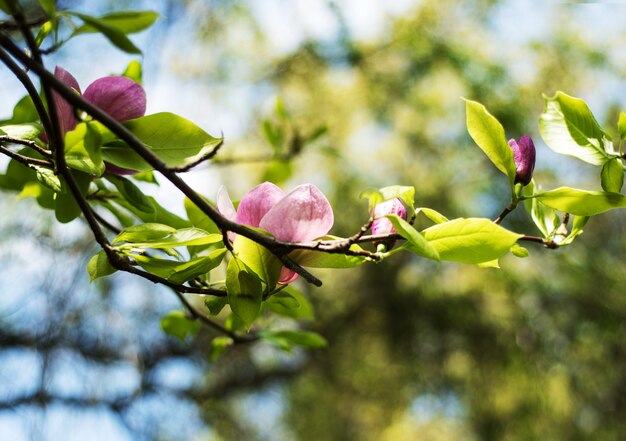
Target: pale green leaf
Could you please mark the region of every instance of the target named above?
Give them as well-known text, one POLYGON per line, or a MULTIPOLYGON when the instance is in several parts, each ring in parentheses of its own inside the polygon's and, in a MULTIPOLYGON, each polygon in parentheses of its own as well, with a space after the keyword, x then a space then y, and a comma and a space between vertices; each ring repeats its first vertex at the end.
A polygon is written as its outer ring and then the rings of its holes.
POLYGON ((601 184, 604 191, 617 193, 621 192, 624 180, 624 169, 622 162, 619 158, 614 157, 608 160, 603 166, 601 173, 601 184))
POLYGON ((172 311, 161 318, 161 327, 166 334, 174 336, 184 341, 187 336, 196 336, 200 329, 200 323, 185 316, 184 312, 178 311, 172 311))
POLYGON ((242 320, 246 327, 250 327, 260 313, 263 290, 261 280, 240 261, 236 258, 232 258, 229 262, 226 275, 226 287, 228 295, 228 301, 233 312, 238 318, 242 320))
POLYGON ((416 230, 408 222, 396 215, 391 214, 386 216, 391 222, 399 235, 406 239, 407 243, 405 248, 410 251, 423 257, 435 260, 440 260, 440 257, 436 248, 426 240, 424 236, 416 230))
POLYGON ((106 254, 102 249, 100 252, 99 252, 91 258, 87 265, 88 273, 90 277, 90 281, 92 282, 98 278, 110 275, 117 271, 110 263, 106 254))
POLYGON ((587 105, 582 99, 572 97, 562 92, 557 92, 554 97, 544 96, 545 102, 545 107, 539 121, 539 130, 546 144, 557 153, 572 156, 594 165, 603 165, 609 158, 607 151, 611 151, 612 145, 608 137, 597 122, 587 105))
POLYGON ((537 194, 534 196, 545 205, 560 211, 582 216, 592 216, 616 208, 626 208, 626 197, 618 193, 613 193, 583 190, 566 187, 562 187, 557 189, 537 194))
POLYGON ((466 100, 466 119, 467 129, 471 137, 496 167, 503 173, 508 176, 511 189, 513 187, 516 171, 512 150, 508 144, 504 129, 498 120, 488 112, 485 106, 475 101, 466 100))
POLYGON ((495 260, 506 254, 522 235, 510 231, 498 225, 487 219, 479 218, 458 218, 445 223, 435 225, 423 231, 423 235, 438 252, 441 260, 448 260, 469 263, 482 263, 495 260))

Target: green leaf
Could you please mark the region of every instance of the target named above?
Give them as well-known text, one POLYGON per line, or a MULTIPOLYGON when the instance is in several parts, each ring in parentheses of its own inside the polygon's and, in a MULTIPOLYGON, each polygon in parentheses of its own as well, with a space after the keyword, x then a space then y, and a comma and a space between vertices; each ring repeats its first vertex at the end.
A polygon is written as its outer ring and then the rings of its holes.
POLYGON ((281 261, 266 248, 251 240, 241 235, 237 235, 233 245, 234 252, 238 259, 244 263, 247 268, 256 274, 263 283, 265 283, 268 290, 274 289, 279 279, 282 267, 281 261))
POLYGON ((196 336, 200 329, 200 323, 185 316, 184 312, 178 311, 172 311, 161 318, 161 327, 166 334, 174 336, 184 341, 187 336, 196 336))
POLYGON ((101 149, 101 137, 98 131, 96 130, 88 123, 80 122, 75 129, 65 134, 65 155, 68 167, 96 176, 101 176, 105 170, 105 165, 102 158, 101 149))
MULTIPOLYGON (((171 113, 164 112, 142 117, 125 122, 125 126, 163 161, 170 167, 184 167, 197 161, 213 150, 215 146, 221 142, 221 138, 215 138, 187 119, 171 113)), ((125 145, 116 145, 108 144, 103 147, 104 160, 120 167, 143 171, 153 170, 151 166, 129 147, 125 145)))
POLYGON ((263 291, 261 280, 238 259, 234 257, 229 262, 226 275, 226 287, 228 295, 228 301, 233 312, 238 318, 242 320, 246 327, 250 327, 260 313, 263 291))
POLYGON ((180 262, 151 256, 131 254, 131 257, 143 268, 150 273, 154 274, 167 279, 175 283, 181 284, 185 282, 207 274, 221 263, 226 252, 226 248, 221 248, 211 252, 209 255, 196 258, 186 262, 180 262))
POLYGON ((114 174, 109 173, 104 177, 115 186, 119 192, 126 200, 129 203, 138 210, 147 213, 154 213, 155 209, 150 199, 135 185, 130 180, 114 174))
POLYGON ((140 84, 142 83, 143 71, 141 62, 137 60, 132 60, 128 65, 122 75, 133 80, 134 81, 140 84))
MULTIPOLYGON (((544 238, 550 237, 558 227, 560 223, 560 219, 557 215, 555 210, 545 205, 538 199, 533 197, 535 184, 533 179, 533 181, 523 188, 523 193, 526 198, 524 202, 526 209, 530 213, 534 223, 542 234, 544 238)), ((540 192, 540 187, 537 188, 540 192)))
POLYGON ((487 110, 483 105, 475 101, 466 100, 466 119, 467 129, 470 135, 475 142, 483 151, 497 168, 509 178, 509 183, 512 189, 513 187, 516 171, 512 150, 508 144, 504 129, 498 120, 492 115, 487 110))
MULTIPOLYGON (((115 46, 125 52, 133 54, 141 54, 141 50, 134 45, 130 39, 126 36, 124 32, 117 27, 110 25, 107 21, 74 11, 67 11, 66 13, 80 18, 84 23, 96 32, 100 32, 102 34, 115 46)), ((78 35, 77 30, 71 35, 73 36, 78 35)))
MULTIPOLYGON (((219 233, 220 231, 212 220, 189 199, 190 198, 185 197, 184 202, 184 207, 187 214, 189 220, 193 226, 204 230, 208 232, 215 233, 219 233)), ((204 198, 207 202, 211 203, 208 199, 204 198)))
POLYGON ((266 307, 271 311, 277 314, 295 319, 305 319, 312 320, 314 316, 313 308, 311 304, 305 296, 291 285, 289 285, 281 290, 281 291, 270 296, 265 303, 266 307))
POLYGON ((230 337, 224 336, 220 336, 215 338, 211 342, 211 347, 209 353, 209 360, 213 362, 217 361, 224 353, 228 348, 234 344, 234 340, 230 337))
POLYGON ((440 260, 440 259, 437 249, 425 239, 425 237, 416 230, 407 222, 395 214, 391 214, 386 216, 391 222, 399 235, 406 239, 407 243, 405 248, 410 251, 423 257, 435 260, 440 260))
POLYGON ((594 165, 602 165, 610 158, 606 152, 612 150, 612 144, 608 137, 599 125, 585 102, 581 99, 569 96, 562 92, 557 92, 554 97, 544 96, 545 102, 545 107, 539 121, 539 130, 546 144, 557 153, 572 156, 594 165))
POLYGON ((209 311, 209 312, 213 317, 219 314, 227 303, 227 297, 206 296, 204 300, 205 305, 209 311))
POLYGON ((370 213, 374 211, 375 206, 384 201, 384 198, 382 194, 378 189, 374 189, 370 188, 363 191, 360 195, 360 199, 368 199, 368 210, 370 213))
POLYGON ((46 168, 35 166, 37 180, 50 189, 57 193, 62 192, 61 184, 58 176, 54 172, 54 171, 46 168))
MULTIPOLYGON (((118 11, 101 16, 97 18, 91 17, 92 19, 96 20, 100 23, 109 27, 115 28, 125 34, 130 34, 140 32, 150 27, 159 17, 158 13, 151 11, 118 11)), ((101 32, 101 29, 80 17, 86 23, 73 32, 75 34, 101 32)))
POLYGON ((523 247, 516 243, 511 248, 511 252, 514 256, 522 258, 528 257, 529 253, 527 249, 523 247))
POLYGON ((170 234, 164 237, 157 238, 134 242, 128 241, 128 238, 122 235, 128 234, 128 229, 124 230, 113 242, 118 249, 141 248, 168 248, 180 246, 201 245, 212 244, 221 242, 223 238, 221 234, 212 234, 196 228, 191 227, 176 230, 170 234), (124 242, 120 239, 120 235, 124 238, 124 242))
POLYGON ((87 265, 88 273, 90 277, 90 282, 92 282, 98 278, 110 275, 117 271, 110 263, 106 254, 102 249, 100 252, 99 252, 91 258, 87 265))
POLYGON ((0 130, 6 135, 12 138, 22 139, 27 140, 36 140, 42 131, 42 129, 40 125, 36 123, 22 123, 20 124, 12 124, 0 126, 0 130))
POLYGON ((449 219, 437 211, 433 209, 424 207, 416 208, 415 214, 417 215, 421 213, 433 222, 437 224, 447 222, 449 221, 449 219))
POLYGON ((414 212, 414 200, 415 190, 413 186, 406 186, 395 185, 384 187, 379 189, 384 201, 396 198, 400 199, 409 210, 410 212, 414 212))
POLYGON ((601 184, 604 191, 609 192, 617 193, 621 192, 624 180, 624 168, 620 159, 615 157, 608 160, 603 166, 601 173, 601 184))
MULTIPOLYGON (((62 178, 60 178, 62 192, 58 193, 55 193, 54 200, 55 218, 62 223, 67 223, 75 219, 81 214, 81 210, 68 186, 67 182, 62 178)), ((71 171, 76 181, 80 191, 83 195, 86 194, 87 190, 92 179, 90 175, 77 171, 71 171)))
POLYGON ((327 346, 327 341, 320 335, 314 332, 308 331, 281 330, 279 331, 263 331, 259 333, 260 337, 264 340, 272 344, 285 351, 290 351, 294 345, 295 345, 307 348, 321 348, 327 346))
POLYGON ((43 42, 52 31, 54 30, 55 24, 58 21, 54 20, 55 21, 48 20, 41 26, 35 38, 35 40, 36 44, 39 48, 43 42))
POLYGON ((567 187, 562 187, 557 189, 537 194, 534 196, 547 206, 560 211, 582 216, 592 216, 616 208, 626 208, 626 198, 622 195, 618 193, 613 193, 581 190, 567 187))
POLYGON ((618 122, 618 131, 620 136, 620 140, 623 142, 626 138, 626 113, 622 112, 620 112, 618 122))
POLYGON ((497 259, 506 254, 522 235, 511 232, 487 219, 479 218, 458 218, 445 223, 435 225, 423 231, 423 235, 438 252, 441 260, 448 260, 474 264, 488 262, 497 259))

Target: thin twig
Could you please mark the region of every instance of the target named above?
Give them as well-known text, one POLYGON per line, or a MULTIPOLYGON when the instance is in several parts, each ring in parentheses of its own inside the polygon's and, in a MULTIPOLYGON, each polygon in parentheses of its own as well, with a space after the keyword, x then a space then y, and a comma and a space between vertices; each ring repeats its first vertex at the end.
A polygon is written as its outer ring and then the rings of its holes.
POLYGON ((48 158, 52 157, 52 153, 38 145, 35 141, 17 138, 12 137, 7 135, 0 135, 0 142, 4 142, 9 144, 13 144, 22 145, 29 147, 35 150, 43 156, 48 158))
POLYGON ((0 145, 0 152, 6 155, 28 167, 34 169, 37 167, 41 167, 49 169, 54 169, 54 165, 51 161, 33 158, 14 152, 4 146, 0 145))

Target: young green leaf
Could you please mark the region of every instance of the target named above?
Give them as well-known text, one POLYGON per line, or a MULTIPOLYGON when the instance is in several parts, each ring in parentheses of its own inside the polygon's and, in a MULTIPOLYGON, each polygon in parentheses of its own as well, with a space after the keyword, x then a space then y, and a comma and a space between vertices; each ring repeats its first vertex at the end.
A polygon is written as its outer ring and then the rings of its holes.
POLYGON ((598 123, 585 102, 581 99, 569 96, 559 91, 552 97, 544 96, 545 102, 545 107, 539 121, 539 130, 546 144, 557 153, 572 156, 594 165, 603 165, 609 158, 607 151, 611 151, 613 145, 598 123))
POLYGON ((423 231, 423 235, 438 252, 441 260, 448 260, 474 264, 488 262, 497 259, 506 254, 522 235, 511 232, 487 219, 479 218, 458 218, 445 223, 435 225, 423 231))
POLYGON ((292 285, 289 285, 278 292, 269 297, 265 304, 268 309, 277 314, 295 319, 305 319, 312 320, 314 317, 313 307, 307 298, 302 293, 295 289, 292 285))
POLYGON ((624 112, 620 112, 618 120, 618 130, 620 138, 620 141, 623 142, 626 138, 626 113, 624 112))
POLYGON ((68 167, 96 176, 101 176, 105 170, 105 165, 102 158, 101 150, 101 137, 98 131, 93 128, 90 123, 79 123, 74 130, 70 131, 65 134, 65 154, 68 167))
POLYGON ((48 17, 49 17, 55 14, 56 10, 56 0, 38 0, 38 2, 48 17))
MULTIPOLYGON (((530 213, 534 223, 542 234, 544 238, 550 237, 558 227, 560 223, 560 220, 555 210, 545 205, 538 198, 531 197, 535 191, 535 184, 533 180, 531 183, 523 188, 523 194, 526 198, 524 202, 526 209, 530 213)), ((540 192, 540 187, 537 188, 540 192)))
POLYGON ((407 240, 406 249, 423 257, 435 260, 440 260, 439 254, 436 248, 430 243, 426 239, 423 235, 416 230, 407 222, 399 216, 391 214, 386 216, 391 222, 396 230, 396 232, 407 240))
POLYGON ((161 318, 161 327, 166 334, 174 336, 184 341, 187 336, 196 336, 200 329, 200 323, 185 316, 184 312, 178 311, 172 311, 161 318))
POLYGON ((122 75, 133 80, 134 81, 140 84, 142 83, 143 71, 141 62, 137 60, 132 60, 128 65, 122 75))
POLYGON ((394 185, 381 188, 379 190, 384 200, 388 200, 396 198, 400 199, 404 204, 408 211, 413 212, 414 210, 414 201, 415 189, 411 186, 406 186, 394 185))
POLYGON ((143 268, 150 273, 154 274, 180 284, 206 274, 218 266, 221 262, 226 252, 226 248, 220 248, 207 255, 184 262, 175 261, 151 256, 132 254, 133 259, 143 268))
POLYGON ((447 222, 450 220, 440 213, 433 209, 424 207, 416 208, 415 214, 417 215, 421 213, 433 222, 437 224, 447 222))
POLYGON ((368 199, 368 209, 370 213, 374 210, 375 206, 384 201, 384 198, 381 192, 377 189, 370 189, 363 190, 360 195, 360 199, 368 199))
POLYGON ((601 173, 601 184, 604 191, 609 192, 617 193, 621 192, 624 180, 624 168, 620 159, 615 157, 608 160, 603 166, 601 173))
POLYGON ((626 208, 626 197, 618 193, 601 192, 581 190, 567 187, 562 187, 557 189, 537 194, 534 196, 545 205, 560 211, 582 216, 592 216, 616 208, 626 208))
POLYGON ((233 244, 233 250, 239 260, 244 263, 246 267, 257 275, 261 281, 265 283, 267 291, 273 289, 276 285, 279 279, 282 267, 281 261, 266 248, 251 240, 238 234, 233 244))
POLYGON ((58 176, 54 172, 53 170, 41 167, 35 166, 37 180, 44 185, 55 192, 58 193, 62 191, 61 184, 58 176))
POLYGON ((487 110, 483 105, 475 101, 466 100, 466 107, 467 129, 470 135, 475 142, 501 172, 508 176, 511 189, 513 185, 516 173, 516 168, 512 150, 508 144, 504 129, 498 120, 492 115, 487 110))
POLYGON ((128 229, 122 232, 113 242, 119 249, 142 248, 168 248, 181 246, 200 245, 214 244, 222 241, 222 235, 208 233, 202 230, 193 228, 187 228, 179 229, 164 237, 145 240, 138 242, 129 242, 127 236, 122 244, 120 237, 128 232, 128 229))
MULTIPOLYGON (((97 18, 91 17, 93 19, 106 26, 115 28, 125 34, 130 34, 140 32, 150 27, 159 17, 158 13, 151 11, 118 11, 101 16, 97 18)), ((74 31, 74 34, 101 32, 98 27, 84 20, 86 23, 74 31)))
POLYGON ((148 197, 134 184, 130 180, 114 174, 109 173, 104 177, 114 185, 122 196, 133 206, 138 210, 147 213, 154 213, 155 209, 148 197))
POLYGON ((91 258, 87 265, 87 269, 90 277, 90 281, 92 282, 98 278, 110 275, 117 271, 110 263, 106 254, 102 249, 100 252, 99 252, 91 258))
POLYGON ((211 347, 209 353, 209 360, 213 362, 217 361, 224 353, 228 348, 234 344, 234 340, 230 337, 224 336, 220 336, 215 338, 211 342, 211 347))
POLYGON ((250 327, 260 313, 263 291, 261 280, 238 259, 234 257, 229 262, 226 275, 226 287, 230 306, 234 314, 243 321, 246 327, 250 327))
MULTIPOLYGON (((66 13, 79 18, 88 26, 96 32, 99 32, 103 35, 115 46, 125 52, 132 54, 141 54, 141 50, 135 46, 122 30, 108 23, 104 20, 74 11, 67 11, 66 13)), ((78 35, 75 31, 72 35, 78 35)))
POLYGON ((178 229, 186 228, 191 226, 189 222, 162 207, 153 197, 149 196, 147 198, 154 208, 154 212, 150 213, 141 211, 124 199, 117 198, 112 201, 121 206, 135 215, 143 222, 150 223, 159 223, 168 225, 178 229))
POLYGON ((560 245, 566 245, 570 244, 579 236, 583 233, 583 229, 587 223, 590 218, 585 216, 574 216, 572 223, 572 228, 570 233, 563 241, 560 245))
POLYGON ((227 303, 227 297, 206 296, 204 300, 205 305, 209 311, 210 315, 215 316, 219 314, 227 303))

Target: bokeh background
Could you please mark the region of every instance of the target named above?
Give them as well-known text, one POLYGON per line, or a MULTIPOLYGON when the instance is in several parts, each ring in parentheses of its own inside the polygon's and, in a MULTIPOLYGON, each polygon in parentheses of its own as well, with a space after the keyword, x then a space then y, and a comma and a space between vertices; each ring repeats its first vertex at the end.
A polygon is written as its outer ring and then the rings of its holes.
MULTIPOLYGON (((581 239, 566 249, 552 251, 531 245, 529 258, 506 257, 499 270, 447 263, 436 264, 408 255, 349 271, 318 271, 325 284, 319 289, 297 282, 315 307, 316 321, 304 324, 329 340, 327 349, 286 354, 262 344, 235 347, 215 363, 208 360, 210 333, 182 342, 162 334, 159 317, 180 306, 171 292, 122 274, 89 284, 85 264, 96 249, 83 223, 56 225, 51 214, 11 192, 0 196, 0 440, 464 440, 622 440, 626 435, 626 239, 624 213, 613 212, 593 218, 581 239)), ((584 98, 607 131, 614 134, 619 110, 626 110, 626 5, 619 2, 552 2, 541 0, 262 0, 59 1, 60 5, 96 15, 118 9, 149 8, 162 14, 155 27, 133 38, 144 51, 144 82, 148 97, 148 112, 172 111, 227 139, 218 164, 207 165, 185 177, 202 193, 212 198, 223 182, 235 199, 266 178, 286 188, 312 181, 326 192, 335 210, 337 235, 353 234, 369 216, 359 193, 366 188, 396 184, 415 185, 417 206, 433 207, 449 216, 496 216, 508 201, 506 178, 494 169, 465 132, 463 96, 483 102, 501 120, 509 137, 531 134, 538 148, 536 178, 546 189, 564 185, 599 190, 599 169, 550 152, 538 134, 537 121, 543 106, 542 96, 559 90, 584 98), (284 141, 273 147, 264 135, 263 124, 285 127, 284 141), (293 155, 294 138, 321 130, 327 131, 293 155), (290 115, 285 120, 274 110, 279 97, 290 115)), ((47 62, 62 65, 84 85, 103 75, 122 72, 131 59, 94 36, 77 37, 47 62)), ((0 116, 7 117, 22 93, 4 68, 0 72, 0 116)), ((505 226, 529 234, 537 234, 522 208, 506 218, 505 226)), ((183 214, 182 199, 164 183, 158 189, 146 188, 183 214)))

